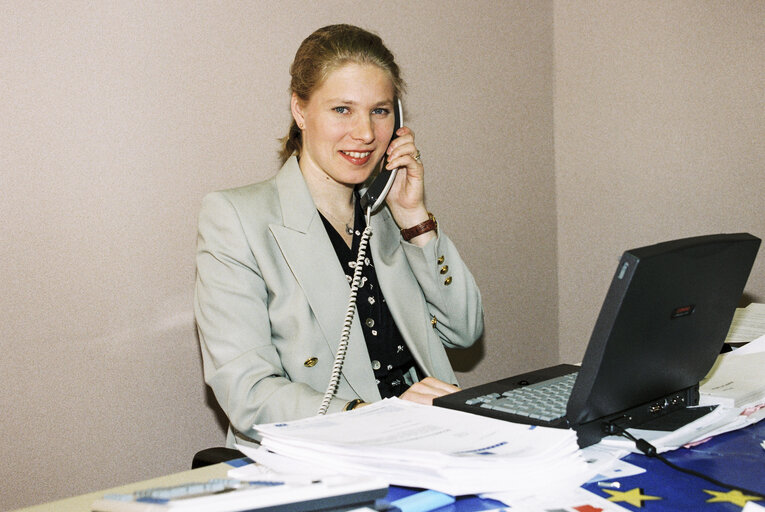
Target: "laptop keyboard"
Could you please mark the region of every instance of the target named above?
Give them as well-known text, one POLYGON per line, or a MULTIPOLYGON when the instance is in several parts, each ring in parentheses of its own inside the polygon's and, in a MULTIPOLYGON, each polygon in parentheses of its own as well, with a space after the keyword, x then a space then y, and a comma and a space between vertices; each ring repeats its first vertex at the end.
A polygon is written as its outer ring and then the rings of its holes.
POLYGON ((500 412, 522 416, 543 421, 552 421, 563 417, 566 413, 566 406, 578 373, 574 372, 562 376, 516 388, 501 393, 495 392, 465 400, 465 405, 490 409, 500 412))

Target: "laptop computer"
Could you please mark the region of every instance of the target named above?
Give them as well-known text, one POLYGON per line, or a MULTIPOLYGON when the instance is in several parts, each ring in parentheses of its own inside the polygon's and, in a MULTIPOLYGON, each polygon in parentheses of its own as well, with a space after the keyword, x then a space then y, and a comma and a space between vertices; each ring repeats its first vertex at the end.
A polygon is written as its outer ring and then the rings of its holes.
POLYGON ((613 426, 672 430, 710 411, 706 408, 688 408, 699 403, 698 384, 711 368, 722 347, 760 245, 760 239, 746 233, 708 235, 665 242, 624 252, 617 267, 580 366, 562 364, 466 389, 434 400, 434 405, 516 422, 577 430, 579 447, 589 446, 615 431, 613 426), (539 396, 539 391, 551 385, 563 388, 564 397, 553 412, 528 412, 555 399, 539 396))

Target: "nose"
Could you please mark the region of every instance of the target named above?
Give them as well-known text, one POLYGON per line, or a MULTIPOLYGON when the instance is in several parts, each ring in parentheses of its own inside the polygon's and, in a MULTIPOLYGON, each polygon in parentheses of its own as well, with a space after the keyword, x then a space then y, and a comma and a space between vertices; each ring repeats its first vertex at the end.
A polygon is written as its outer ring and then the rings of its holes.
POLYGON ((357 116, 354 122, 351 133, 352 138, 367 144, 371 143, 374 139, 374 128, 373 121, 370 116, 362 115, 361 116, 357 116))

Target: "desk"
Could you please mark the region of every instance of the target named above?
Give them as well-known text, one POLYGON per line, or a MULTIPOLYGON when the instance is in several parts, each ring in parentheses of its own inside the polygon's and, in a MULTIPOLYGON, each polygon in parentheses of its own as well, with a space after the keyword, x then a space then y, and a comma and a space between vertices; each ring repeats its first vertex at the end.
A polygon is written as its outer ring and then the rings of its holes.
MULTIPOLYGON (((630 454, 624 460, 646 469, 647 473, 620 479, 620 489, 604 489, 595 484, 585 484, 585 489, 610 500, 629 511, 666 512, 740 512, 745 503, 738 492, 731 492, 702 480, 676 472, 659 461, 640 455, 630 454)), ((681 466, 697 470, 720 480, 737 484, 765 494, 765 450, 759 445, 765 438, 765 420, 746 428, 719 436, 704 444, 689 450, 682 449, 665 454, 668 459, 681 466)), ((92 502, 108 493, 127 493, 150 487, 168 486, 226 476, 230 464, 215 465, 179 473, 18 510, 18 512, 88 512, 92 502)), ((441 508, 436 512, 465 512, 486 510, 503 506, 498 502, 471 497, 462 497, 456 504, 441 508)), ((388 495, 390 499, 397 499, 416 491, 393 486, 388 495)), ((562 510, 598 512, 598 508, 577 507, 562 510)))
MULTIPOLYGON (((642 474, 616 480, 620 483, 620 489, 605 489, 594 483, 582 486, 587 490, 612 502, 628 511, 665 512, 740 512, 747 501, 736 491, 730 491, 692 476, 677 472, 658 460, 637 454, 629 454, 624 460, 647 470, 642 474)), ((721 435, 692 449, 681 449, 663 454, 667 459, 679 466, 695 470, 722 481, 738 485, 765 494, 765 451, 759 444, 765 440, 765 420, 746 428, 721 435)), ((502 506, 496 502, 467 497, 458 501, 456 505, 442 508, 435 512, 465 512, 486 510, 502 506)), ((578 503, 564 509, 558 508, 540 512, 598 512, 603 510, 586 503, 578 503)), ((388 496, 393 500, 415 491, 392 487, 388 496)), ((753 500, 765 505, 765 500, 753 500)))
POLYGON ((214 465, 177 473, 117 487, 94 492, 17 510, 12 512, 90 512, 90 507, 93 502, 108 493, 127 494, 139 490, 148 488, 179 485, 190 482, 205 481, 214 478, 225 478, 231 466, 227 464, 214 465))
MULTIPOLYGON (((616 493, 616 497, 594 484, 584 485, 587 490, 607 498, 630 510, 644 510, 654 512, 674 512, 691 511, 718 512, 733 511, 740 512, 746 502, 737 491, 730 491, 689 475, 682 474, 670 468, 658 460, 634 454, 624 457, 626 461, 646 469, 646 473, 620 480, 622 494, 616 493), (629 505, 631 497, 633 503, 642 504, 643 508, 629 505), (653 496, 644 499, 640 496, 653 496), (615 501, 619 499, 628 501, 615 501)), ((718 480, 736 485, 761 493, 765 493, 765 451, 760 445, 765 439, 765 420, 746 428, 724 434, 692 449, 680 449, 664 454, 667 459, 681 467, 695 470, 718 480)), ((765 499, 757 502, 765 504, 765 499)))

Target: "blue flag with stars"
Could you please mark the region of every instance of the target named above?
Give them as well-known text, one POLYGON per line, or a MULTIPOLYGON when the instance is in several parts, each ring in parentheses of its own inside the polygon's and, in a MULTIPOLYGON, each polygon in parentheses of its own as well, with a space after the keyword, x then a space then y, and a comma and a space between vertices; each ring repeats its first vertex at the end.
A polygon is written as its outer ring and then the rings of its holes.
MULTIPOLYGON (((589 491, 628 510, 652 512, 740 512, 747 502, 752 501, 759 504, 765 504, 765 499, 748 493, 719 486, 697 477, 680 472, 666 465, 658 459, 632 453, 623 460, 645 469, 644 473, 619 479, 619 489, 603 488, 594 483, 583 486, 589 491)), ((725 483, 741 487, 765 495, 765 454, 761 445, 765 435, 765 420, 743 429, 718 436, 707 442, 689 449, 679 449, 663 454, 671 462, 681 467, 693 470, 725 483)))

